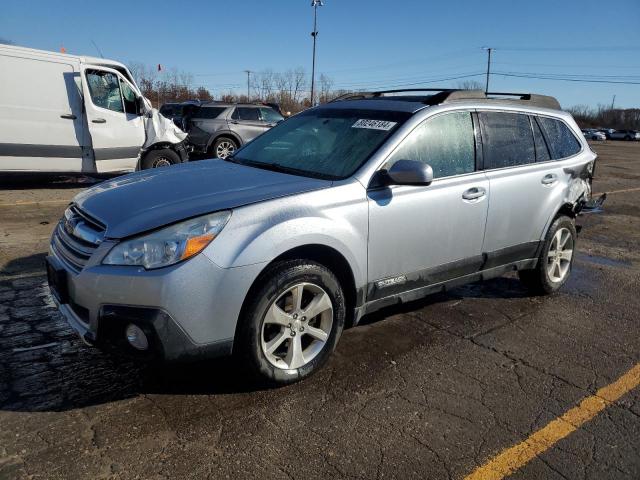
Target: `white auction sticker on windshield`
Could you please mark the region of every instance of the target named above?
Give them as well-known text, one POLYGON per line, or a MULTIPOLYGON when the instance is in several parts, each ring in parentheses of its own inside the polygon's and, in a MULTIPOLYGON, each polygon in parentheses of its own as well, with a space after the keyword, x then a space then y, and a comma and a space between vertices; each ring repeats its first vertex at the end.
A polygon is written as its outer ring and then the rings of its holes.
POLYGON ((352 126, 352 128, 359 128, 379 130, 387 131, 394 127, 397 122, 388 121, 371 119, 358 119, 352 126))

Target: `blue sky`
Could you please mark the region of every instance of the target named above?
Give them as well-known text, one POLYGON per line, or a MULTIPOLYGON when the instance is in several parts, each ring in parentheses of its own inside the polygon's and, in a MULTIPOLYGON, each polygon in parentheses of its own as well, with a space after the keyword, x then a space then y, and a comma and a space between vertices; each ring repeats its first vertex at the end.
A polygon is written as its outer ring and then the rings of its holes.
MULTIPOLYGON (((378 0, 327 0, 319 12, 317 72, 329 75, 336 87, 359 89, 404 86, 453 86, 465 79, 437 80, 481 73, 486 69, 486 55, 481 46, 494 46, 492 71, 518 75, 555 77, 637 83, 588 83, 492 75, 491 91, 533 91, 557 96, 564 106, 610 104, 614 94, 617 107, 640 107, 640 0, 619 0, 612 3, 601 0, 474 1, 378 0)), ((193 74, 195 86, 204 85, 217 94, 246 85, 245 69, 282 71, 302 65, 310 74, 312 15, 310 0, 124 1, 4 0, 0 20, 0 36, 19 45, 55 51, 63 45, 68 53, 97 55, 95 42, 107 58, 176 68, 193 74)), ((469 78, 484 82, 483 75, 469 78)))

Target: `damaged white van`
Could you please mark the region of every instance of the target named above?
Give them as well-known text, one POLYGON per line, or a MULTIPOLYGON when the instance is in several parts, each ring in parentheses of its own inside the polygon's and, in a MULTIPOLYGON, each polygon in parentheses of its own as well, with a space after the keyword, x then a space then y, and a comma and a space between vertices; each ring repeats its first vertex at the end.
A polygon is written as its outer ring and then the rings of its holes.
POLYGON ((78 56, 0 44, 0 172, 116 173, 169 165, 188 161, 184 141, 187 135, 170 121, 160 115, 142 95, 126 65, 111 60, 78 56))

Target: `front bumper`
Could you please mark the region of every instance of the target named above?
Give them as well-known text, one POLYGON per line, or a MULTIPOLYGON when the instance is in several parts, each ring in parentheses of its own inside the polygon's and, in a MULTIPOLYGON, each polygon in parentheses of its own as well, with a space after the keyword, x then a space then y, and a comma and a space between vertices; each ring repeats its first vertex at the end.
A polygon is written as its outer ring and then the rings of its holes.
POLYGON ((221 356, 231 353, 236 326, 244 299, 253 281, 262 269, 262 264, 226 269, 216 266, 205 254, 200 254, 185 262, 169 267, 149 271, 136 267, 107 266, 99 263, 111 246, 104 244, 94 254, 90 262, 79 272, 74 272, 52 249, 47 261, 63 271, 65 296, 57 295, 60 285, 52 286, 52 293, 59 310, 71 326, 86 343, 103 347, 115 347, 129 353, 140 355, 138 351, 128 345, 124 331, 130 323, 137 325, 148 335, 150 348, 143 353, 171 361, 186 359, 221 356))

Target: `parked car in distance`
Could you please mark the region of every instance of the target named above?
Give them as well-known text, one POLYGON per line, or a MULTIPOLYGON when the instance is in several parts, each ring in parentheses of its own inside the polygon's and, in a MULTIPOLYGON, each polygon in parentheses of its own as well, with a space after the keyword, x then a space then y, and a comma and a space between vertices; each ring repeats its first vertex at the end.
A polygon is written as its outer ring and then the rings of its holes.
POLYGON ((585 138, 596 141, 604 141, 607 139, 605 133, 595 129, 583 129, 581 130, 585 138))
POLYGON ((160 107, 159 112, 161 114, 165 117, 173 121, 176 126, 186 131, 185 119, 192 115, 194 112, 202 102, 196 100, 187 101, 178 103, 165 103, 160 107))
POLYGON ((640 132, 633 130, 616 130, 611 132, 609 138, 616 140, 625 140, 629 141, 636 140, 640 140, 640 132))
MULTIPOLYGON (((235 355, 251 376, 279 385, 297 381, 320 369, 334 350, 345 325, 355 325, 367 313, 468 283, 495 277, 517 270, 523 283, 537 293, 549 294, 561 288, 570 275, 577 240, 576 217, 589 201, 596 158, 570 114, 562 111, 554 98, 535 95, 505 94, 489 99, 482 91, 444 90, 437 93, 360 93, 299 113, 242 147, 225 161, 188 163, 171 169, 137 173, 88 189, 76 196, 53 233, 47 265, 50 286, 58 308, 87 343, 115 346, 131 353, 157 355, 169 360, 235 355)), ((212 105, 201 107, 220 109, 214 118, 250 106, 212 105)))
POLYGON ((188 160, 184 142, 185 134, 153 110, 149 101, 143 97, 129 70, 124 64, 111 60, 44 51, 0 44, 0 172, 87 173, 127 172, 182 162, 188 160))
POLYGON ((240 147, 284 120, 283 116, 272 107, 264 104, 239 104, 216 102, 209 102, 201 104, 185 121, 185 130, 188 134, 187 140, 196 153, 207 154, 214 158, 223 159, 232 154, 240 147))

